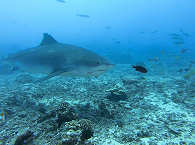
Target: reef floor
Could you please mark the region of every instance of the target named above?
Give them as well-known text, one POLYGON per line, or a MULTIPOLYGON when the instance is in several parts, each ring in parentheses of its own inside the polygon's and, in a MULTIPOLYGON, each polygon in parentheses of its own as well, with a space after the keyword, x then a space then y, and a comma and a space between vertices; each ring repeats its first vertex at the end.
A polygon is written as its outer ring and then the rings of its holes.
POLYGON ((130 69, 129 65, 118 65, 115 69, 98 77, 91 77, 87 78, 58 76, 49 80, 39 83, 35 83, 37 79, 41 77, 41 75, 30 74, 21 72, 14 75, 4 76, 0 75, 0 111, 5 113, 5 119, 0 121, 0 145, 79 145, 135 145, 139 144, 146 145, 195 145, 195 87, 193 81, 184 79, 181 75, 171 75, 167 73, 158 75, 158 73, 154 74, 150 72, 147 74, 141 74, 130 69))

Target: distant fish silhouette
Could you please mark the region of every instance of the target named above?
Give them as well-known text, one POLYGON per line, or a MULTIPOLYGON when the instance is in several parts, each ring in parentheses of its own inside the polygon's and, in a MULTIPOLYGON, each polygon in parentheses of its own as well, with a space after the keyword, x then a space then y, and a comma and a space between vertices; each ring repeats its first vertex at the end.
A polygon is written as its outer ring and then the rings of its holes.
POLYGON ((180 31, 185 37, 189 37, 191 35, 187 33, 182 30, 184 29, 180 29, 180 31))
POLYGON ((185 43, 182 41, 177 41, 179 42, 174 42, 175 45, 183 45, 185 43))
POLYGON ((182 36, 171 36, 171 39, 176 40, 183 40, 182 36))
POLYGON ((131 67, 137 69, 135 70, 140 72, 143 73, 147 73, 148 72, 147 69, 142 66, 133 66, 131 67))
POLYGON ((169 33, 169 36, 176 37, 180 37, 180 34, 175 33, 171 33, 170 35, 169 33))
POLYGON ((55 0, 62 3, 65 3, 67 1, 63 0, 55 0))
POLYGON ((158 32, 158 30, 155 30, 151 32, 153 34, 158 32))
POLYGON ((106 26, 105 29, 109 30, 110 28, 111 30, 111 26, 106 26))
POLYGON ((87 18, 90 18, 90 16, 85 14, 77 14, 76 16, 87 18))
POLYGON ((120 41, 116 41, 117 44, 120 44, 120 41))
POLYGON ((181 51, 182 54, 186 53, 186 51, 187 53, 189 49, 185 48, 182 48, 181 51))
POLYGON ((149 58, 148 61, 153 62, 158 62, 160 60, 159 57, 155 57, 153 58, 149 58))

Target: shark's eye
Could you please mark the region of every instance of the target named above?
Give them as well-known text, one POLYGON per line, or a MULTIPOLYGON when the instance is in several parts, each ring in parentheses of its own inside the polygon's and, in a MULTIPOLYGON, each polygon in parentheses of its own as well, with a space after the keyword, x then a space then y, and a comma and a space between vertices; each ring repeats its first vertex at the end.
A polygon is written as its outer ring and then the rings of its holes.
POLYGON ((98 65, 100 65, 100 62, 98 61, 95 63, 98 65))

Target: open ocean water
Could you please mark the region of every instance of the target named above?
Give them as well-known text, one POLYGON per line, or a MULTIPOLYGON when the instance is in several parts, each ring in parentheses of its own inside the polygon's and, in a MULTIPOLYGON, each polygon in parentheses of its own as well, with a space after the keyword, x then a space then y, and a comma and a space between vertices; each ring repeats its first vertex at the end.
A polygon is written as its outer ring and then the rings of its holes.
POLYGON ((1 0, 0 5, 0 125, 0 145, 195 145, 195 24, 195 1, 190 0, 98 0, 19 0, 15 1, 1 0))

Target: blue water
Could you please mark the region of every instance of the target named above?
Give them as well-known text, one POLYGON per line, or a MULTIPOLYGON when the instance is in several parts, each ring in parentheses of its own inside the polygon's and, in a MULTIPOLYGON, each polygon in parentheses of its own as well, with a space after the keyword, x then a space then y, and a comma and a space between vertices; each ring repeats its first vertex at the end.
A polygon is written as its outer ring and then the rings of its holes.
POLYGON ((163 49, 166 55, 173 54, 182 55, 179 53, 181 48, 186 48, 190 49, 188 55, 192 56, 194 51, 193 46, 195 42, 194 38, 195 32, 194 28, 195 22, 193 15, 195 12, 194 8, 195 2, 192 0, 187 2, 183 0, 178 1, 176 0, 168 1, 170 0, 152 0, 148 1, 144 0, 139 1, 133 0, 126 1, 122 0, 117 1, 113 0, 107 1, 102 0, 94 1, 87 0, 83 1, 79 0, 70 0, 65 3, 63 3, 53 0, 46 1, 32 0, 29 1, 22 0, 18 1, 1 1, 0 18, 1 37, 0 41, 1 49, 1 53, 5 53, 14 52, 21 49, 29 48, 38 44, 39 44, 42 37, 42 33, 46 32, 52 34, 58 41, 84 47, 95 51, 118 63, 130 63, 140 61, 146 62, 148 58, 156 56, 161 58, 161 50, 163 49), (189 38, 184 36, 184 44, 179 46, 174 44, 169 34, 174 33, 180 33, 181 30, 189 34, 189 38), (79 14, 88 15, 88 18, 76 16, 79 14), (120 44, 116 42, 120 40, 120 44))
MULTIPOLYGON (((25 72, 12 73, 18 69, 6 64, 0 64, 0 113, 4 115, 0 119, 0 145, 17 145, 17 137, 25 133, 25 129, 30 128, 34 135, 27 131, 26 134, 33 138, 34 144, 42 145, 63 145, 63 141, 66 139, 58 138, 58 135, 79 138, 78 132, 70 136, 72 130, 65 130, 70 127, 59 119, 59 114, 68 111, 75 122, 74 113, 78 115, 78 119, 88 119, 95 123, 95 138, 88 132, 92 138, 91 144, 87 137, 86 145, 92 145, 92 141, 95 145, 114 145, 118 143, 122 145, 137 144, 156 144, 160 145, 185 144, 195 144, 195 111, 195 76, 195 16, 195 0, 16 0, 0 0, 0 59, 22 50, 38 46, 41 42, 44 33, 48 33, 61 43, 70 44, 88 49, 104 57, 114 64, 116 64, 116 68, 98 78, 85 78, 65 77, 57 76, 42 84, 37 84, 33 82, 38 78, 42 78, 41 74, 32 74, 25 72), (133 65, 142 66, 146 68, 148 72, 145 74, 135 71, 131 66, 133 65), (71 112, 67 104, 67 101, 76 112, 71 112), (52 110, 56 111, 55 117, 51 115, 52 110), (52 127, 57 121, 58 125, 52 127), (114 94, 116 89, 119 94, 114 94)), ((27 142, 24 138, 23 142, 27 142)))

